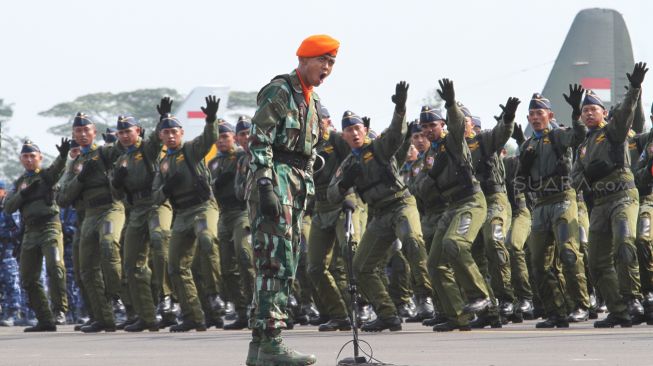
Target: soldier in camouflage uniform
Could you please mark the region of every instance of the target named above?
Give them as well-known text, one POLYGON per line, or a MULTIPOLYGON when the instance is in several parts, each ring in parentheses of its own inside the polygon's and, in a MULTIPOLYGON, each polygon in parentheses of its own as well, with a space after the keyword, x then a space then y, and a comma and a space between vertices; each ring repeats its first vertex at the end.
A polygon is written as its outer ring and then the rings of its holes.
MULTIPOLYGON (((535 133, 521 145, 518 177, 515 183, 517 191, 530 192, 535 198, 532 213, 532 229, 528 243, 532 269, 539 296, 543 303, 546 320, 535 325, 539 328, 568 327, 568 307, 576 308, 571 317, 577 321, 587 321, 589 302, 586 279, 583 268, 583 257, 580 251, 576 192, 570 185, 569 176, 572 159, 572 149, 582 141, 586 130, 579 121, 574 120, 572 129, 551 127, 550 122, 553 117, 549 100, 535 92, 530 102, 528 119, 535 133), (558 256, 567 285, 567 292, 573 303, 571 307, 565 301, 565 292, 557 270, 558 256)), ((583 88, 570 86, 570 95, 565 97, 573 108, 579 108, 583 88)))
POLYGON ((630 87, 623 101, 613 112, 613 119, 606 124, 605 119, 607 112, 599 98, 588 92, 583 101, 582 111, 575 111, 575 117, 580 116, 590 131, 579 149, 573 172, 574 185, 582 186, 592 194, 593 204, 590 216, 589 248, 590 252, 589 259, 592 276, 610 312, 607 318, 594 323, 595 327, 633 326, 629 310, 636 308, 640 297, 640 281, 635 242, 639 198, 630 166, 630 157, 627 138, 632 123, 644 76, 648 70, 645 63, 638 63, 631 74, 626 74, 630 82, 630 87))
POLYGON ((251 173, 248 184, 252 189, 247 191, 251 225, 253 238, 256 275, 255 304, 256 308, 252 337, 246 361, 246 365, 308 365, 316 362, 315 356, 300 354, 284 345, 280 334, 287 318, 286 306, 297 266, 299 245, 301 236, 302 217, 309 197, 314 194, 312 168, 315 157, 315 150, 320 134, 319 98, 313 91, 313 87, 320 86, 332 70, 340 43, 327 35, 315 35, 304 40, 297 51, 299 66, 292 73, 276 77, 260 91, 257 100, 258 107, 252 122, 249 149, 251 173))
POLYGON ((26 172, 14 182, 14 188, 5 201, 4 212, 9 215, 16 211, 20 211, 24 226, 20 257, 20 272, 21 284, 27 294, 30 307, 35 312, 38 322, 35 326, 26 328, 24 332, 56 331, 56 323, 62 325, 66 322, 65 317, 68 307, 66 288, 66 274, 64 261, 63 240, 58 206, 54 202, 54 186, 62 174, 70 147, 70 141, 63 138, 57 148, 60 154, 47 169, 40 169, 43 157, 38 146, 29 141, 25 142, 21 151, 20 160, 26 172), (52 311, 40 280, 43 261, 44 257, 49 281, 49 293, 53 308, 52 311))
POLYGON ((432 292, 426 269, 426 252, 419 223, 419 215, 414 197, 410 194, 399 175, 397 161, 406 157, 395 157, 406 140, 407 128, 405 120, 405 108, 408 86, 404 81, 396 85, 396 92, 392 99, 395 104, 395 110, 391 124, 382 136, 373 141, 366 138, 367 130, 361 118, 353 114, 343 120, 343 136, 352 149, 352 153, 344 160, 330 184, 328 191, 328 200, 334 203, 343 199, 353 188, 369 206, 372 219, 364 232, 353 260, 354 270, 362 292, 373 304, 378 315, 376 320, 363 324, 362 331, 401 330, 401 320, 398 316, 396 308, 386 291, 377 269, 387 259, 395 237, 401 241, 411 265, 411 270, 418 273, 414 277, 418 282, 415 286, 418 298, 430 297, 432 292))
POLYGON ((242 329, 248 327, 248 306, 252 300, 254 285, 254 271, 250 233, 246 202, 235 195, 235 181, 237 162, 246 154, 245 150, 236 145, 234 128, 227 122, 218 125, 219 134, 216 146, 218 151, 217 156, 208 163, 214 180, 213 184, 215 197, 220 209, 220 216, 218 222, 218 240, 220 247, 220 253, 222 277, 227 297, 234 302, 237 318, 233 323, 224 326, 224 329, 242 329))

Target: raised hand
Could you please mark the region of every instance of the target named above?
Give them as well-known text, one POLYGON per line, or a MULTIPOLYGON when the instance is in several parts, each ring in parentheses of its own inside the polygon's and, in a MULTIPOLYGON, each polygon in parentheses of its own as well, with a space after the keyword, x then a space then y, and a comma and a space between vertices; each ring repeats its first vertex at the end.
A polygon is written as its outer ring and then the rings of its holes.
POLYGON ((636 88, 640 88, 645 76, 646 72, 648 71, 647 64, 642 62, 638 62, 640 63, 635 64, 632 74, 627 72, 627 77, 631 85, 636 88))
POLYGON ((174 100, 167 96, 161 99, 160 104, 156 106, 157 110, 157 111, 161 116, 165 114, 171 113, 173 101, 174 100))
POLYGON ((67 138, 62 138, 61 140, 61 144, 59 145, 55 145, 62 159, 66 159, 71 147, 71 140, 67 138))
POLYGON ((364 127, 365 126, 368 130, 370 127, 370 123, 371 121, 369 117, 362 117, 364 127))
POLYGON ((569 88, 569 95, 563 93, 563 96, 566 101, 572 108, 572 120, 578 120, 581 114, 581 106, 583 95, 585 91, 581 85, 577 84, 571 85, 570 83, 569 88))
POLYGON ((393 103, 399 108, 405 108, 406 103, 407 99, 407 93, 409 86, 405 81, 400 81, 400 82, 396 84, 396 89, 395 93, 391 98, 393 103))
POLYGON ((449 107, 455 104, 455 92, 453 83, 454 82, 450 80, 445 78, 438 81, 440 87, 437 91, 440 96, 445 102, 445 107, 449 107))
POLYGON ((514 120, 516 111, 518 106, 521 102, 518 98, 513 97, 509 97, 507 101, 505 106, 503 105, 499 105, 502 110, 503 119, 505 123, 512 123, 514 120))
POLYGON ((217 112, 219 108, 220 100, 219 98, 216 98, 216 96, 210 95, 205 98, 206 103, 206 107, 201 107, 202 112, 206 115, 206 123, 214 123, 217 118, 217 112))

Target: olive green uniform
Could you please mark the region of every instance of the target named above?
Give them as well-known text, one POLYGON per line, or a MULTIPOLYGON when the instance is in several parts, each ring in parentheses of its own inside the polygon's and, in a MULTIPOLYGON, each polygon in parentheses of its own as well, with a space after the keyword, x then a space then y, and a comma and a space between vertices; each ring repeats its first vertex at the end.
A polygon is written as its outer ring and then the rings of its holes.
MULTIPOLYGON (((653 157, 653 133, 647 133, 635 136, 635 143, 631 142, 631 152, 632 150, 632 145, 636 145, 641 153, 635 162, 633 170, 640 198, 640 207, 638 219, 636 242, 640 272, 641 288, 641 293, 646 294, 653 292, 653 234, 651 231, 651 225, 653 217, 653 184, 652 173, 649 167, 649 163, 653 157), (639 149, 639 141, 644 142, 639 149)), ((647 312, 651 312, 651 304, 646 304, 648 307, 647 312)))
POLYGON ((454 104, 447 108, 447 117, 446 122, 448 133, 435 149, 431 147, 434 151, 433 167, 418 184, 417 190, 421 196, 428 196, 437 191, 448 206, 437 225, 429 255, 428 265, 433 283, 440 298, 444 313, 451 321, 463 325, 469 320, 463 314, 464 303, 460 289, 461 287, 468 299, 484 299, 489 297, 488 289, 471 253, 471 246, 485 220, 487 213, 486 200, 478 182, 472 172, 472 157, 464 137, 465 119, 459 107, 454 104))
POLYGON ((218 222, 218 240, 220 247, 221 270, 226 298, 234 303, 235 309, 239 318, 247 319, 247 306, 251 303, 255 284, 255 274, 253 264, 253 258, 250 229, 246 203, 243 199, 236 196, 235 178, 238 161, 247 154, 242 148, 234 148, 226 153, 219 152, 208 164, 214 179, 214 194, 220 210, 220 216, 218 222))
POLYGON ((590 270, 594 281, 605 301, 609 311, 617 316, 626 314, 626 300, 639 297, 640 282, 635 241, 639 198, 630 166, 630 158, 627 139, 635 108, 641 89, 631 87, 620 105, 614 110, 613 119, 610 123, 601 122, 599 126, 588 133, 586 139, 579 147, 577 159, 572 174, 575 185, 592 192, 593 206, 590 214, 589 253, 590 270))
POLYGON ((397 315, 396 309, 384 286, 377 269, 386 260, 394 239, 398 237, 405 249, 412 270, 421 274, 414 277, 419 282, 414 286, 417 297, 431 297, 433 291, 427 274, 426 263, 426 252, 423 240, 415 198, 410 194, 398 173, 396 154, 404 143, 407 130, 405 119, 405 110, 396 109, 390 125, 383 135, 373 141, 366 140, 360 151, 353 151, 343 162, 330 183, 327 194, 329 201, 334 204, 342 201, 345 195, 339 184, 343 176, 342 172, 348 169, 351 165, 361 164, 362 174, 355 179, 355 190, 368 205, 372 219, 364 232, 353 259, 354 271, 362 292, 370 301, 381 319, 388 319, 397 315))
POLYGON ((7 215, 19 210, 23 221, 24 229, 20 254, 20 273, 21 285, 26 291, 29 305, 40 323, 55 324, 53 313, 67 312, 68 308, 66 289, 66 272, 63 257, 63 237, 58 207, 54 202, 53 186, 60 177, 65 165, 65 159, 58 156, 48 169, 26 172, 14 182, 14 190, 6 198, 4 210, 7 215), (40 279, 43 260, 44 256, 48 281, 48 292, 53 305, 51 310, 40 279), (21 191, 35 182, 40 186, 34 191, 25 196, 21 195, 21 191))
POLYGON ((201 272, 202 280, 207 282, 207 295, 217 294, 217 280, 214 274, 219 274, 219 258, 217 238, 218 209, 213 197, 209 182, 210 173, 204 162, 204 158, 217 138, 216 122, 205 124, 204 132, 190 142, 185 142, 179 149, 169 149, 159 164, 159 172, 154 179, 153 188, 154 203, 159 205, 169 199, 173 208, 174 218, 169 246, 168 269, 174 293, 179 301, 184 321, 190 321, 201 325, 204 321, 204 315, 198 293, 198 289, 191 273, 191 266, 195 265, 201 272), (165 182, 178 172, 182 176, 181 181, 173 187, 168 198, 163 191, 165 182))
POLYGON ((161 144, 156 131, 146 140, 139 139, 135 145, 131 147, 117 159, 116 168, 125 167, 128 173, 123 186, 119 188, 117 194, 126 196, 126 200, 130 208, 124 236, 124 257, 123 261, 132 301, 135 310, 141 320, 148 324, 156 323, 155 307, 162 295, 169 295, 169 279, 167 275, 167 254, 172 218, 172 210, 168 202, 158 205, 154 203, 152 195, 152 184, 155 174, 155 167, 161 151, 161 144), (152 269, 148 264, 151 250, 152 254, 152 269))
POLYGON ((120 237, 125 218, 124 207, 121 201, 113 197, 107 174, 112 167, 115 160, 121 153, 120 149, 111 145, 106 145, 99 147, 94 144, 87 148, 82 148, 82 152, 69 167, 64 176, 61 187, 61 200, 65 205, 74 202, 78 202, 84 206, 84 219, 82 223, 80 241, 80 264, 83 284, 86 291, 96 320, 104 326, 111 327, 115 322, 111 302, 120 298, 122 270, 120 252, 120 237), (94 159, 97 163, 95 171, 82 182, 77 178, 86 162, 94 159))

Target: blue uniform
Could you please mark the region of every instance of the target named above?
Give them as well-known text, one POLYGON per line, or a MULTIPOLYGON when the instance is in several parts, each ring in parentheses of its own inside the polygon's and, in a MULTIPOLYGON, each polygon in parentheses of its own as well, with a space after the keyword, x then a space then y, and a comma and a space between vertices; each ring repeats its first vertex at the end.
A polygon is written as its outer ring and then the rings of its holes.
POLYGON ((2 307, 3 319, 10 316, 16 312, 25 310, 25 303, 20 286, 19 272, 17 260, 13 257, 13 252, 19 239, 19 217, 17 212, 14 216, 8 215, 2 212, 3 202, 0 202, 0 302, 0 306, 2 307))

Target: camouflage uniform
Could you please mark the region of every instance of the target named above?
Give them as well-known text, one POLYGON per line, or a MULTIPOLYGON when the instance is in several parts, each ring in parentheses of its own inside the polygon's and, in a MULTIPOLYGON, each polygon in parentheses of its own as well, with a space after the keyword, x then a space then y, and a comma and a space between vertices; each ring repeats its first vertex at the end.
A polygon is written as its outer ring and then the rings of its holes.
MULTIPOLYGON (((13 217, 4 213, 4 202, 6 197, 0 198, 0 309, 0 326, 5 325, 11 325, 13 320, 21 315, 25 307, 23 300, 22 301, 18 264, 14 255, 14 251, 20 240, 19 233, 19 229, 13 217)), ((20 216, 16 212, 14 216, 20 216)))

